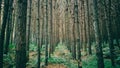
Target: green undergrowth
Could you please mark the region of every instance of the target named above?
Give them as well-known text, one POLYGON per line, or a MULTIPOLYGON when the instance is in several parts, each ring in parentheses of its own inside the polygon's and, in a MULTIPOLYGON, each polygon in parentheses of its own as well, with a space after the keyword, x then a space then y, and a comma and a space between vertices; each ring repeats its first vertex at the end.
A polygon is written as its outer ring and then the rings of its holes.
MULTIPOLYGON (((83 65, 83 68, 97 68, 97 63, 96 56, 94 55, 90 56, 87 56, 85 60, 82 61, 83 65)), ((104 59, 104 62, 105 68, 116 68, 120 68, 120 65, 116 65, 115 67, 112 66, 111 63, 110 59, 104 59)))
MULTIPOLYGON (((66 66, 68 68, 77 68, 77 65, 78 64, 74 63, 74 61, 65 59, 65 58, 52 57, 48 59, 49 64, 62 64, 66 66)), ((41 62, 44 62, 45 60, 45 58, 41 58, 41 62)))
MULTIPOLYGON (((77 66, 77 62, 72 60, 71 58, 66 59, 66 57, 70 57, 71 55, 71 53, 70 52, 66 53, 69 54, 64 58, 56 58, 54 57, 49 60, 50 63, 61 63, 65 65, 69 68, 79 68, 77 66)), ((83 68, 97 68, 97 62, 96 58, 97 60, 95 53, 94 54, 90 56, 86 56, 82 57, 82 64, 83 68)), ((104 59, 104 62, 105 68, 116 68, 120 68, 120 65, 115 64, 117 65, 114 67, 111 65, 111 63, 110 59, 104 59)), ((59 44, 56 48, 55 52, 60 51, 61 53, 64 52, 65 48, 66 50, 67 48, 65 45, 61 44, 59 44)), ((107 44, 106 43, 106 45, 107 45, 107 44)))
MULTIPOLYGON (((66 45, 65 47, 65 44, 59 43, 57 47, 55 49, 53 55, 52 53, 50 58, 48 58, 48 59, 49 64, 62 64, 66 66, 68 68, 78 68, 78 65, 76 60, 72 60, 72 58, 71 54, 68 49, 66 45)), ((15 58, 15 46, 14 44, 10 44, 9 47, 10 49, 8 54, 6 55, 4 55, 4 62, 5 64, 3 65, 9 65, 8 67, 6 66, 6 68, 8 68, 10 66, 10 67, 14 67, 15 65, 15 60, 14 62, 15 58)), ((88 56, 82 56, 82 67, 85 68, 97 68, 97 62, 96 58, 97 59, 95 55, 95 53, 92 54, 94 55, 88 56)), ((30 52, 33 52, 34 53, 32 57, 28 63, 27 64, 28 68, 29 66, 32 67, 36 67, 37 65, 37 45, 33 44, 30 44, 30 52)), ((115 67, 112 67, 110 59, 104 59, 104 62, 105 68, 120 68, 120 65, 116 65, 115 67)), ((44 55, 45 51, 44 53, 45 49, 45 45, 43 45, 41 49, 42 54, 41 59, 41 65, 44 65, 45 59, 45 53, 44 55)), ((103 52, 105 52, 104 54, 108 53, 109 49, 105 46, 108 46, 106 43, 104 47, 103 45, 103 52)), ((120 57, 118 57, 118 61, 120 58, 120 57)))
MULTIPOLYGON (((56 57, 52 57, 48 59, 49 64, 62 64, 66 66, 68 68, 78 68, 77 63, 75 60, 69 59, 70 60, 63 58, 56 57)), ((95 55, 91 55, 93 56, 88 56, 83 59, 82 60, 82 64, 83 68, 97 68, 97 61, 95 55)), ((109 59, 105 59, 104 62, 105 68, 120 68, 120 65, 116 65, 115 67, 112 67, 111 62, 109 59)), ((41 59, 41 63, 44 63, 45 59, 43 56, 41 59)), ((37 65, 34 63, 37 63, 37 59, 35 60, 33 60, 35 61, 30 64, 35 65, 37 65)))

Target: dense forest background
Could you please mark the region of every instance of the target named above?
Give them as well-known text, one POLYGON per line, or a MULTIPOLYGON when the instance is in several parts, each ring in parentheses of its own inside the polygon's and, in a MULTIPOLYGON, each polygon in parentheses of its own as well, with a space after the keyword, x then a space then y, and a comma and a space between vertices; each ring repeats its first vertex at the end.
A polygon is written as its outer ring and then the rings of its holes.
POLYGON ((120 0, 0 0, 0 68, 120 68, 120 28, 120 0))

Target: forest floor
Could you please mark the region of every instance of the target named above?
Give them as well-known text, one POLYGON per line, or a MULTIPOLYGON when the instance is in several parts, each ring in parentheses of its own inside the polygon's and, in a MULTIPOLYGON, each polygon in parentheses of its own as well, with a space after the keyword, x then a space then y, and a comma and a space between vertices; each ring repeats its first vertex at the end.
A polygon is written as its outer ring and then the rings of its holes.
MULTIPOLYGON (((69 50, 68 50, 66 45, 64 44, 59 44, 55 49, 54 53, 52 54, 51 59, 54 59, 56 61, 50 60, 48 67, 47 65, 47 68, 78 68, 77 63, 77 61, 72 59, 72 56, 69 50)), ((82 59, 82 64, 83 68, 97 68, 97 65, 96 56, 94 52, 93 55, 86 55, 86 54, 83 50, 82 52, 82 56, 83 54, 82 59)), ((108 59, 104 58, 104 60, 105 68, 116 68, 120 68, 120 65, 116 65, 115 67, 112 67, 111 64, 110 58, 106 58, 108 59)))
MULTIPOLYGON (((44 66, 44 62, 45 60, 44 56, 45 54, 44 49, 41 51, 43 56, 41 58, 41 68, 78 68, 77 63, 77 61, 72 59, 72 56, 70 52, 67 48, 65 44, 61 44, 61 43, 56 47, 54 52, 48 60, 49 63, 47 67, 44 66)), ((97 68, 97 63, 95 53, 92 54, 94 55, 84 55, 86 54, 83 50, 82 53, 82 64, 83 68, 97 68)), ((34 59, 35 60, 30 60, 30 64, 29 62, 30 67, 28 66, 27 68, 37 68, 35 67, 37 63, 37 52, 35 51, 31 51, 30 54, 30 59, 34 59)), ((110 59, 104 59, 105 68, 120 68, 120 65, 115 66, 117 67, 112 67, 111 64, 110 59)), ((107 51, 109 50, 104 49, 107 51)))
MULTIPOLYGON (((51 57, 57 58, 61 58, 61 59, 69 61, 71 57, 70 53, 66 46, 62 45, 58 45, 55 50, 51 57)), ((66 68, 68 67, 63 64, 59 63, 60 64, 56 63, 58 64, 50 64, 46 67, 49 68, 66 68)))
MULTIPOLYGON (((41 56, 42 54, 41 59, 41 68, 78 68, 77 63, 77 61, 72 59, 72 55, 68 49, 67 48, 65 44, 60 43, 55 49, 55 50, 51 56, 48 60, 48 62, 49 62, 47 67, 44 66, 45 56, 44 57, 45 53, 45 48, 43 44, 43 47, 41 49, 41 56)), ((96 56, 94 52, 93 55, 84 55, 86 54, 83 50, 82 52, 82 64, 83 68, 97 68, 97 65, 96 56)), ((37 64, 37 46, 34 45, 36 44, 32 44, 30 45, 31 49, 30 47, 29 59, 30 59, 28 63, 27 64, 27 68, 36 68, 37 64)), ((13 49, 9 54, 4 56, 4 68, 15 68, 15 60, 14 62, 15 58, 15 53, 14 49, 16 48, 12 47, 10 48, 13 49)), ((109 58, 108 59, 104 58, 104 60, 105 68, 120 68, 120 65, 116 65, 116 67, 112 67, 111 64, 111 62, 109 58)), ((107 53, 107 51, 110 51, 106 49, 109 49, 104 47, 103 50, 104 51, 107 53)), ((120 56, 120 53, 120 52, 116 53, 119 54, 120 56)), ((120 59, 120 57, 119 55, 119 58, 117 59, 120 59)), ((14 45, 9 45, 12 46, 14 45)))
POLYGON ((45 68, 68 68, 64 66, 66 65, 60 64, 50 64, 45 68))
MULTIPOLYGON (((75 65, 76 61, 74 60, 72 60, 72 56, 70 52, 64 44, 60 44, 55 48, 55 52, 54 50, 53 54, 51 54, 51 56, 48 60, 49 63, 47 67, 44 66, 44 62, 45 58, 44 57, 44 53, 45 53, 43 49, 42 54, 43 56, 41 58, 41 63, 42 61, 41 66, 43 68, 71 68, 69 67, 76 68, 74 67, 76 64, 75 65)), ((36 62, 37 56, 37 52, 33 51, 31 51, 29 55, 31 60, 30 61, 27 68, 35 68, 33 67, 37 65, 36 64, 37 60, 36 62)))

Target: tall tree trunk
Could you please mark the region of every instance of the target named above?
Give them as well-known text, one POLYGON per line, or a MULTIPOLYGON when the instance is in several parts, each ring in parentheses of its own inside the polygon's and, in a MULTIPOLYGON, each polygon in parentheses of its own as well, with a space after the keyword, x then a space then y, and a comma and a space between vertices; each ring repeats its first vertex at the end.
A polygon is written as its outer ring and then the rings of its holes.
POLYGON ((1 10, 2 0, 0 0, 0 31, 1 29, 1 23, 2 25, 1 18, 1 10))
POLYGON ((76 40, 75 27, 75 21, 73 24, 73 59, 76 59, 76 40))
POLYGON ((0 0, 0 16, 1 14, 1 10, 2 0, 0 0))
POLYGON ((87 13, 87 20, 86 25, 87 37, 87 42, 89 55, 93 54, 92 53, 91 47, 90 36, 90 24, 89 11, 89 0, 86 0, 87 13))
POLYGON ((115 10, 116 14, 116 19, 115 23, 116 29, 116 37, 117 45, 119 48, 120 50, 120 42, 119 44, 120 35, 119 37, 120 32, 119 28, 120 24, 119 26, 120 18, 120 12, 119 8, 120 10, 119 0, 116 0, 117 5, 116 3, 115 7, 116 11, 115 10))
POLYGON ((112 35, 112 24, 111 20, 112 22, 111 18, 112 20, 111 15, 111 0, 109 0, 108 3, 108 21, 106 27, 107 25, 108 35, 108 41, 110 50, 111 60, 112 65, 115 66, 115 59, 114 54, 115 56, 114 51, 113 38, 112 35))
MULTIPOLYGON (((16 13, 15 14, 16 10, 13 10, 13 12, 12 15, 13 13, 12 17, 12 21, 11 30, 10 43, 14 43, 14 39, 15 33, 14 35, 15 31, 15 26, 14 28, 15 24, 16 19, 15 21, 16 17, 15 15, 16 13)), ((13 9, 15 9, 14 5, 15 6, 15 4, 14 3, 16 2, 14 2, 13 4, 13 9)))
MULTIPOLYGON (((120 0, 117 0, 117 23, 118 27, 119 27, 120 27, 120 0)), ((120 29, 118 28, 118 37, 120 40, 120 29)), ((119 45, 120 47, 120 42, 119 45)))
POLYGON ((93 9, 94 19, 94 28, 95 32, 96 46, 96 50, 97 62, 98 68, 104 68, 104 63, 103 57, 102 46, 101 41, 100 37, 101 39, 100 35, 100 31, 98 17, 98 5, 97 1, 99 0, 93 0, 93 7, 94 11, 93 9))
POLYGON ((16 68, 26 68, 26 28, 27 18, 26 20, 27 16, 27 0, 17 0, 17 13, 16 11, 17 16, 15 17, 17 17, 16 28, 16 68))
POLYGON ((76 30, 77 36, 76 41, 78 50, 77 48, 78 57, 77 55, 78 64, 78 68, 82 68, 82 64, 81 55, 81 48, 79 47, 81 47, 80 43, 81 45, 80 41, 81 43, 80 38, 80 30, 79 26, 80 22, 79 24, 78 11, 78 0, 75 0, 74 5, 74 10, 75 22, 77 29, 76 30))
POLYGON ((38 3, 37 8, 38 6, 37 10, 38 14, 37 15, 37 39, 38 51, 38 61, 37 68, 40 68, 40 62, 41 54, 40 56, 41 51, 40 50, 41 46, 40 43, 41 45, 40 38, 40 0, 38 0, 38 3))
POLYGON ((83 12, 83 37, 84 35, 83 42, 84 50, 87 55, 86 51, 87 53, 87 47, 86 43, 87 39, 86 30, 86 23, 85 19, 86 21, 85 17, 86 19, 85 12, 86 14, 85 7, 85 2, 86 1, 82 0, 83 12))
POLYGON ((45 30, 46 28, 45 32, 46 36, 45 41, 45 66, 49 65, 48 64, 48 0, 46 0, 46 19, 45 30))
MULTIPOLYGON (((102 1, 104 2, 104 6, 105 18, 106 18, 105 21, 106 29, 107 33, 108 33, 107 28, 108 16, 108 12, 107 7, 106 0, 102 1)), ((108 34, 107 37, 105 38, 104 38, 107 43, 108 38, 108 36, 108 34)))
MULTIPOLYGON (((3 18, 2 25, 0 36, 0 68, 3 68, 3 48, 5 35, 5 31, 7 22, 8 13, 9 5, 9 1, 5 0, 4 1, 4 11, 3 16, 2 20, 3 18)), ((0 6, 0 8, 1 8, 1 7, 0 6)))
POLYGON ((5 47, 5 52, 3 53, 7 54, 9 49, 9 45, 11 32, 12 28, 11 25, 12 27, 12 18, 13 6, 13 0, 10 0, 9 3, 9 10, 8 14, 7 25, 6 34, 5 47))
POLYGON ((49 57, 52 52, 53 48, 52 40, 53 34, 52 35, 53 31, 53 27, 52 29, 53 25, 53 12, 52 8, 53 4, 52 6, 53 3, 52 2, 54 1, 50 0, 50 36, 49 34, 50 38, 49 41, 50 39, 50 48, 49 57))
POLYGON ((44 5, 43 4, 44 0, 42 0, 41 3, 41 8, 42 12, 41 10, 42 16, 42 20, 41 24, 42 22, 41 31, 41 35, 40 33, 41 37, 41 46, 42 46, 44 42, 42 41, 44 41, 44 37, 43 36, 45 32, 44 29, 45 20, 44 22, 45 18, 44 20, 45 16, 45 15, 44 11, 45 13, 44 9, 44 5))
POLYGON ((28 19, 26 31, 26 52, 27 50, 26 54, 27 56, 27 61, 29 61, 29 50, 30 40, 30 36, 31 32, 30 34, 31 29, 30 31, 31 24, 31 20, 32 8, 32 0, 30 0, 28 1, 29 5, 28 7, 29 11, 28 15, 29 13, 28 18, 28 19))

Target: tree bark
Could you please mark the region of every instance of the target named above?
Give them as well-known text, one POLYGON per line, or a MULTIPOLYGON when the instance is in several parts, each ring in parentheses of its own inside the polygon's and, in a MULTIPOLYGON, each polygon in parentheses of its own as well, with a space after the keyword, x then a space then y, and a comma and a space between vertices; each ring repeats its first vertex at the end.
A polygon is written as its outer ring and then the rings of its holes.
POLYGON ((8 16, 7 23, 6 34, 5 47, 5 52, 3 53, 7 54, 9 49, 10 38, 12 27, 11 28, 12 24, 12 19, 13 7, 13 0, 10 0, 9 3, 9 7, 8 16))
POLYGON ((26 49, 27 53, 26 51, 27 57, 27 61, 29 61, 29 50, 30 40, 30 36, 31 32, 30 34, 31 29, 30 31, 31 24, 31 20, 32 8, 32 0, 30 0, 28 1, 29 5, 28 8, 29 10, 28 15, 29 13, 28 18, 27 26, 26 31, 26 49))
POLYGON ((46 0, 46 19, 45 30, 46 28, 45 32, 46 36, 45 41, 45 66, 49 65, 48 64, 48 0, 46 0))
POLYGON ((75 22, 77 30, 76 28, 76 31, 77 35, 76 42, 78 50, 77 48, 78 57, 77 55, 78 64, 78 68, 82 68, 82 64, 81 55, 81 48, 79 47, 81 47, 80 43, 81 45, 80 41, 81 43, 80 38, 80 30, 79 26, 80 22, 79 24, 78 11, 78 0, 75 0, 74 3, 74 10, 75 22))
POLYGON ((103 56, 102 47, 101 41, 100 37, 101 39, 100 35, 100 31, 98 17, 98 7, 97 3, 98 5, 97 1, 99 0, 93 0, 93 7, 94 21, 94 29, 95 33, 96 45, 96 52, 97 60, 97 64, 98 68, 104 68, 104 63, 103 56))
POLYGON ((90 24, 89 11, 89 0, 86 0, 87 13, 87 18, 86 27, 87 31, 86 29, 87 33, 87 42, 89 55, 93 54, 92 53, 91 47, 90 36, 90 24))
POLYGON ((27 16, 27 0, 17 0, 17 13, 16 11, 17 16, 15 17, 17 17, 16 28, 16 39, 15 37, 16 41, 16 68, 26 68, 26 28, 27 18, 26 20, 27 16))
POLYGON ((112 20, 111 15, 111 0, 109 0, 108 3, 108 21, 106 27, 107 25, 108 35, 108 41, 110 50, 111 62, 114 67, 115 65, 115 59, 114 54, 115 56, 114 51, 113 38, 112 35, 113 35, 112 32, 112 24, 111 20, 112 22, 111 18, 112 20))
POLYGON ((38 51, 38 61, 37 68, 40 68, 40 62, 41 54, 40 56, 41 53, 40 48, 41 50, 41 46, 40 35, 40 0, 36 1, 38 2, 37 7, 37 14, 38 12, 37 17, 37 39, 38 51))
POLYGON ((53 12, 52 8, 53 4, 52 6, 53 2, 52 4, 53 0, 50 0, 50 36, 49 34, 50 38, 49 41, 50 39, 50 48, 49 57, 53 50, 53 39, 52 41, 53 33, 52 35, 53 31, 53 27, 52 29, 53 25, 53 12))
POLYGON ((1 29, 1 23, 2 25, 1 20, 1 11, 2 7, 1 9, 2 1, 3 0, 0 0, 0 31, 1 29))
MULTIPOLYGON (((0 68, 3 68, 3 48, 5 35, 5 31, 7 22, 8 14, 9 5, 9 1, 5 0, 4 1, 4 9, 3 16, 2 20, 3 18, 2 25, 0 36, 0 68)), ((1 7, 0 6, 0 8, 1 8, 1 7)))

